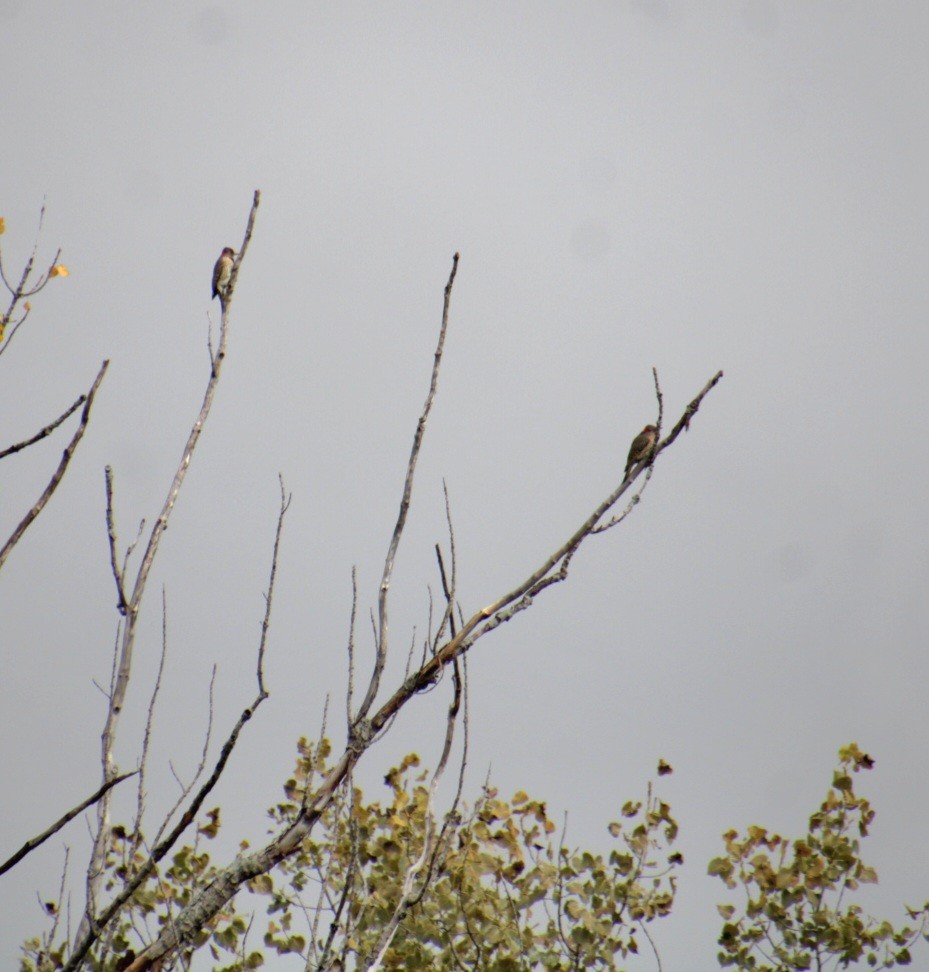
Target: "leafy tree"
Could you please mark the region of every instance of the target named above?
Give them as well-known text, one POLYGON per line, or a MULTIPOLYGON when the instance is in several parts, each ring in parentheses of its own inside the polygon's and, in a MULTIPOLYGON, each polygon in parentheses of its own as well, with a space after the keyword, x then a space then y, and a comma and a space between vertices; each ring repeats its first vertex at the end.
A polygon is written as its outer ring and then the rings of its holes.
MULTIPOLYGON (((356 787, 328 807, 317 833, 273 873, 261 875, 248 885, 253 895, 267 897, 267 921, 262 932, 232 904, 204 926, 184 958, 205 947, 220 970, 260 968, 268 953, 299 956, 305 968, 370 968, 614 969, 616 960, 637 952, 651 922, 670 913, 674 895, 673 871, 683 860, 670 849, 678 829, 668 806, 649 792, 644 802, 628 802, 608 829, 617 845, 607 857, 564 847, 544 804, 519 791, 507 802, 489 785, 472 808, 450 812, 435 840, 430 842, 430 787, 417 755, 410 755, 385 775, 390 800, 366 802, 356 787), (399 920, 403 934, 384 936, 399 920), (416 886, 409 894, 411 872, 416 886), (425 866, 412 871, 419 858, 425 866)), ((198 840, 175 851, 157 881, 131 898, 89 968, 119 969, 134 959, 135 929, 164 927, 188 903, 195 887, 220 875, 203 845, 220 831, 220 810, 215 808, 198 829, 198 840)), ((301 738, 294 777, 287 783, 285 800, 268 810, 275 827, 285 826, 296 817, 306 793, 330 771, 328 739, 315 745, 301 738)), ((108 891, 114 891, 146 859, 137 840, 122 827, 115 827, 106 865, 108 891)), ((26 942, 23 972, 62 967, 64 954, 40 938, 26 942)))
POLYGON ((810 817, 808 833, 793 842, 758 826, 750 826, 742 839, 734 829, 723 835, 727 854, 710 861, 709 874, 718 876, 730 889, 743 888, 746 900, 743 909, 727 903, 718 907, 725 921, 719 941, 721 966, 761 972, 845 968, 864 958, 869 966, 885 968, 910 964, 912 944, 926 933, 929 903, 919 910, 907 909, 910 920, 918 924, 896 928, 889 922, 866 918, 860 906, 849 900, 861 884, 877 882, 877 872, 859 857, 860 839, 866 837, 875 814, 868 800, 855 793, 854 774, 873 767, 873 760, 853 743, 839 750, 839 763, 820 809, 810 817))
MULTIPOLYGON (((663 436, 664 398, 654 371, 657 412, 653 435, 602 501, 523 580, 484 607, 465 613, 458 602, 454 533, 449 513, 446 552, 435 544, 444 605, 427 626, 419 657, 409 656, 404 678, 389 689, 382 684, 390 651, 389 605, 395 560, 411 503, 417 463, 437 388, 459 255, 452 260, 426 401, 420 412, 373 614, 374 663, 356 695, 354 650, 357 589, 352 606, 344 743, 300 740, 295 772, 270 814, 273 830, 262 848, 243 844, 233 861, 216 862, 206 846, 221 830, 221 809, 208 801, 243 730, 268 695, 263 672, 281 537, 290 499, 283 485, 257 653, 256 697, 235 722, 210 767, 205 754, 198 773, 163 820, 153 825, 146 818, 143 778, 149 751, 146 740, 134 771, 121 774, 113 759, 150 572, 208 418, 228 350, 228 325, 238 275, 247 252, 260 199, 256 192, 241 246, 222 294, 217 343, 210 334, 207 384, 163 505, 146 533, 120 552, 114 506, 114 472, 106 468, 105 516, 117 607, 115 651, 102 737, 102 781, 93 793, 0 865, 0 876, 86 808, 96 805, 84 907, 75 933, 61 927, 61 900, 47 902, 50 929, 24 943, 22 972, 87 969, 116 972, 187 968, 194 955, 208 956, 216 970, 258 969, 271 953, 291 956, 306 969, 617 969, 651 943, 649 926, 672 910, 681 855, 672 849, 678 828, 669 807, 648 788, 644 800, 627 802, 608 831, 616 844, 607 855, 567 848, 541 801, 519 791, 507 802, 488 784, 470 809, 462 800, 465 759, 462 755, 455 799, 443 814, 436 807, 438 786, 448 766, 456 729, 463 726, 466 753, 467 661, 476 643, 527 610, 547 589, 568 579, 572 558, 583 544, 614 530, 633 512, 662 454, 686 430, 723 373, 714 374, 663 436), (444 682, 451 690, 440 763, 432 775, 419 770, 419 758, 412 754, 386 773, 390 800, 367 802, 354 780, 355 768, 410 700, 444 682), (114 824, 111 818, 111 790, 129 777, 139 775, 135 819, 114 824), (247 915, 242 898, 267 904, 265 923, 247 915)), ((871 765, 867 756, 851 745, 840 752, 841 767, 805 838, 791 843, 758 827, 726 834, 726 855, 711 862, 710 871, 747 894, 745 912, 724 904, 720 964, 758 970, 822 969, 863 960, 888 967, 909 962, 911 946, 925 931, 929 907, 910 912, 913 928, 872 921, 847 900, 858 886, 877 877, 858 857, 858 844, 873 816, 869 803, 855 794, 851 774, 871 765)), ((95 394, 108 368, 105 361, 88 393, 38 433, 0 452, 0 460, 48 436, 81 407, 80 424, 51 480, 0 550, 0 568, 57 489, 89 422, 95 394)), ((32 281, 33 252, 17 284, 6 283, 12 299, 0 322, 0 355, 31 312, 27 299, 67 269, 55 257, 47 273, 32 281)))

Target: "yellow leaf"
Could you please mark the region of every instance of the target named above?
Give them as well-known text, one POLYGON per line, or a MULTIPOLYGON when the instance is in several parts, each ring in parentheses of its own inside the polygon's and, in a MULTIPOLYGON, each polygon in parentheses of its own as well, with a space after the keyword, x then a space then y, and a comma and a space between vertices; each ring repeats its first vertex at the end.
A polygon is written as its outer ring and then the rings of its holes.
POLYGON ((513 805, 518 805, 524 803, 528 801, 528 796, 524 791, 520 790, 515 793, 512 800, 513 805))
POLYGON ((49 277, 54 277, 58 276, 65 277, 69 276, 69 270, 65 265, 57 264, 53 265, 49 273, 49 277))
POLYGON ((0 218, 0 234, 2 234, 5 230, 5 221, 1 216, 0 218))

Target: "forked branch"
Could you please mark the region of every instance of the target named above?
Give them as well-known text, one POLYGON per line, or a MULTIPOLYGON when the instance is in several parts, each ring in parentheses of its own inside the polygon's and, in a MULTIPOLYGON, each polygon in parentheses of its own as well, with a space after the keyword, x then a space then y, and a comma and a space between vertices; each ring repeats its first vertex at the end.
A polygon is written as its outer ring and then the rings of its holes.
POLYGON ((105 359, 88 393, 84 398, 84 405, 78 427, 63 453, 58 466, 47 485, 33 506, 24 517, 0 551, 0 569, 2 567, 13 548, 45 507, 63 478, 78 446, 85 433, 89 421, 94 399, 110 362, 105 359))
POLYGON ((396 554, 406 522, 411 500, 415 471, 429 414, 436 395, 439 373, 448 325, 451 294, 458 267, 459 254, 455 252, 449 278, 445 288, 442 321, 435 351, 429 390, 417 424, 406 473, 400 508, 386 555, 378 599, 378 623, 376 635, 376 655, 371 679, 364 699, 356 716, 356 722, 366 718, 376 697, 388 652, 388 596, 396 554))
POLYGON ((87 394, 81 394, 78 398, 65 412, 34 435, 27 439, 8 447, 0 452, 0 459, 20 451, 32 445, 48 436, 72 414, 86 402, 87 394))
MULTIPOLYGON (((172 513, 211 408, 226 352, 232 284, 248 247, 261 194, 256 189, 243 241, 223 307, 218 348, 211 360, 211 368, 200 410, 191 428, 177 469, 160 513, 151 530, 131 591, 125 577, 118 569, 113 554, 115 550, 115 534, 112 527, 112 510, 108 514, 108 532, 112 537, 110 543, 111 563, 117 583, 119 612, 125 615, 121 633, 116 671, 101 739, 102 776, 104 782, 116 774, 113 756, 117 728, 124 705, 132 668, 132 658, 139 616, 147 582, 163 535, 172 513)), ((83 917, 76 936, 77 941, 85 940, 92 933, 96 920, 95 894, 104 874, 103 864, 109 827, 109 800, 105 796, 97 805, 97 828, 87 874, 87 898, 83 917)), ((108 505, 111 501, 111 483, 108 479, 108 505)))
POLYGON ((120 912, 122 908, 154 871, 155 867, 174 846, 187 828, 193 823, 205 800, 218 783, 235 747, 242 730, 268 695, 264 685, 263 665, 270 623, 283 523, 290 504, 290 498, 281 479, 281 504, 279 510, 267 592, 258 651, 257 674, 258 694, 249 706, 244 708, 224 744, 209 777, 201 786, 175 826, 154 847, 148 859, 122 890, 80 936, 62 972, 76 972, 90 949, 110 923, 120 912))

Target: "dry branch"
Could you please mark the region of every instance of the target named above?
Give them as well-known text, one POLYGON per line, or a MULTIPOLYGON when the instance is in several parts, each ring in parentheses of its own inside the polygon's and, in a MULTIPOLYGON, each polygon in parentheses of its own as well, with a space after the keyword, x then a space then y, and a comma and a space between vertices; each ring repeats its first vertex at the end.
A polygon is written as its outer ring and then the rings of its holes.
MULTIPOLYGON (((218 349, 211 360, 210 374, 200 410, 191 428, 177 469, 160 513, 153 526, 130 594, 126 596, 125 579, 117 569, 113 555, 115 540, 111 543, 111 561, 117 581, 120 613, 125 615, 120 642, 116 677, 112 687, 101 742, 102 773, 104 782, 117 773, 113 758, 116 733, 130 679, 137 625, 148 578, 158 550, 160 541, 166 529, 199 439, 210 412, 226 352, 229 310, 233 286, 239 266, 246 253, 261 195, 256 189, 243 241, 223 306, 218 349)), ((87 872, 87 898, 83 915, 76 937, 77 941, 85 940, 93 933, 95 922, 95 897, 104 873, 103 865, 109 830, 109 800, 105 797, 97 806, 97 828, 87 872)), ((108 533, 112 527, 112 514, 108 518, 108 533)))
POLYGON ((86 430, 95 396, 110 363, 105 359, 89 391, 85 397, 79 425, 63 453, 58 466, 39 498, 20 523, 0 551, 0 569, 2 567, 13 548, 29 527, 43 510, 64 476, 74 454, 86 430))
POLYGON ((103 784, 96 792, 62 816, 59 820, 41 834, 29 840, 14 854, 6 861, 0 864, 0 875, 11 869, 28 854, 60 830, 73 818, 95 803, 109 790, 120 782, 137 774, 138 770, 115 777, 103 784))
POLYGON ((193 823, 204 801, 219 781, 246 723, 251 719, 258 707, 269 696, 264 687, 263 663, 270 621, 283 521, 290 504, 290 498, 286 494, 281 480, 281 505, 279 511, 267 593, 258 652, 257 680, 259 691, 252 703, 243 710, 224 744, 211 774, 201 787, 179 821, 166 836, 156 844, 149 858, 122 890, 79 938, 80 939, 62 972, 76 972, 90 948, 135 892, 154 871, 156 865, 172 848, 186 829, 193 823))
POLYGON ((37 256, 39 236, 41 235, 45 212, 44 202, 40 212, 38 231, 32 252, 25 265, 18 284, 12 285, 8 279, 0 256, 0 278, 11 295, 11 299, 8 309, 0 317, 0 355, 4 354, 9 347, 15 335, 30 313, 31 307, 26 303, 21 317, 14 322, 13 318, 19 303, 29 297, 33 296, 44 288, 51 277, 60 258, 62 250, 58 249, 49 267, 33 286, 27 286, 37 256), (9 326, 9 334, 5 333, 9 326))
POLYGON ((388 650, 388 595, 396 553, 405 525, 411 500, 414 476, 428 417, 436 395, 438 378, 448 324, 451 294, 458 267, 459 254, 455 252, 449 278, 445 288, 442 321, 435 351, 429 390, 417 424, 407 468, 400 508, 385 560, 378 600, 378 619, 375 663, 368 689, 356 717, 356 723, 365 719, 376 697, 388 650))
POLYGON ((32 445, 48 436, 84 403, 87 399, 87 394, 81 394, 75 402, 61 415, 30 438, 8 447, 0 452, 0 459, 20 451, 32 445))

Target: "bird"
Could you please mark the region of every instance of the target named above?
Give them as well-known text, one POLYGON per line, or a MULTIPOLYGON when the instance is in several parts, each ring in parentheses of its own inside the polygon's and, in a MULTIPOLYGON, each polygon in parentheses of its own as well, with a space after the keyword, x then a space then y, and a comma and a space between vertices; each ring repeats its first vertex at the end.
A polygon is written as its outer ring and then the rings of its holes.
POLYGON ((225 299, 227 286, 229 282, 234 262, 235 252, 233 248, 227 246, 223 249, 221 254, 214 266, 212 278, 212 296, 215 300, 218 295, 223 303, 225 299))
POLYGON ((635 437, 631 444, 627 459, 624 476, 624 480, 628 477, 633 466, 645 459, 650 457, 655 447, 658 428, 649 424, 635 437))

